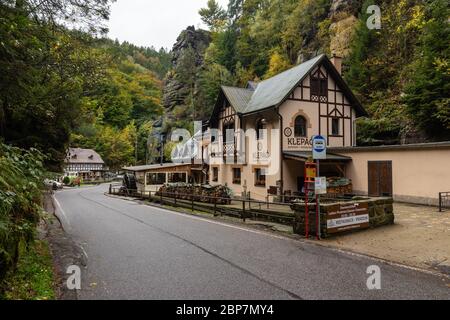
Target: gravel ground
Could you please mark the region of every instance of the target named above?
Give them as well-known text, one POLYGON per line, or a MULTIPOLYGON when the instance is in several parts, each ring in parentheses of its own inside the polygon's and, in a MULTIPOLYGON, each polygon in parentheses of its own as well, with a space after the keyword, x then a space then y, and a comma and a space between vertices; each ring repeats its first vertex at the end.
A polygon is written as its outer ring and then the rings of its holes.
POLYGON ((339 248, 353 251, 408 265, 438 271, 450 275, 450 210, 440 213, 436 207, 431 207, 399 203, 395 203, 394 208, 396 220, 395 225, 360 232, 337 237, 323 241, 324 244, 339 248))

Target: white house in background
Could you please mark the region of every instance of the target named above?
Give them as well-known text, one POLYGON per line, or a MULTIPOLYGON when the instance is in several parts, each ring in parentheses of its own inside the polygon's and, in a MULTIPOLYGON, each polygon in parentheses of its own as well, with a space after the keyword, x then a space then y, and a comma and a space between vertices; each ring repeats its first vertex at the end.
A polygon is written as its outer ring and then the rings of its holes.
POLYGON ((83 178, 85 180, 93 180, 100 179, 104 178, 105 173, 107 170, 105 163, 99 154, 95 151, 91 149, 69 148, 67 154, 65 161, 65 166, 64 170, 65 176, 74 176, 83 178))

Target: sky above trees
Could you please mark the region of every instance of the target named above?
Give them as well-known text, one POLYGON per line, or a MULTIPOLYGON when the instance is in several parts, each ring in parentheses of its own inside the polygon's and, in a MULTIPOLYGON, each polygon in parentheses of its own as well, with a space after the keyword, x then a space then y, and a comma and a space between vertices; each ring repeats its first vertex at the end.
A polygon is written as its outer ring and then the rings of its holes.
MULTIPOLYGON (((118 0, 112 5, 111 16, 108 25, 110 30, 108 36, 112 39, 118 39, 121 41, 127 41, 140 46, 152 46, 158 49, 162 47, 170 49, 175 42, 180 32, 190 25, 205 28, 198 13, 199 9, 206 7, 207 0, 166 0, 162 1, 148 0, 118 0)), ((218 0, 219 4, 225 9, 227 8, 228 0, 218 0)))

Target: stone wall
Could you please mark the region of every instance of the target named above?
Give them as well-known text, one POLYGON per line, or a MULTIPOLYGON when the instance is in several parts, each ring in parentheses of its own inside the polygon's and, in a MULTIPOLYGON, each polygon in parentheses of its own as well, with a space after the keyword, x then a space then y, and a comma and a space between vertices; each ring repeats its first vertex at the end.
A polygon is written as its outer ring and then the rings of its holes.
MULTIPOLYGON (((335 202, 328 202, 320 205, 321 219, 321 235, 325 238, 335 235, 364 230, 370 228, 374 228, 386 225, 394 224, 395 218, 393 207, 393 198, 355 198, 351 201, 335 202), (330 233, 327 227, 327 214, 339 204, 346 205, 358 204, 364 207, 367 203, 369 215, 369 223, 357 228, 353 229, 344 230, 337 233, 330 233)), ((294 233, 302 235, 305 235, 305 211, 306 205, 303 203, 298 203, 291 205, 295 216, 293 225, 294 233)), ((316 204, 309 204, 309 235, 316 236, 316 204)))

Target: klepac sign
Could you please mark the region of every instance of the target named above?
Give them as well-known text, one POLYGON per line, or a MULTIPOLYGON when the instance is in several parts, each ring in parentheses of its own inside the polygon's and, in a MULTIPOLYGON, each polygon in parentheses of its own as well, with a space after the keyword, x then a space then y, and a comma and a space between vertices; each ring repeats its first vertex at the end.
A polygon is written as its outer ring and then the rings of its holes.
POLYGON ((326 147, 326 139, 322 136, 318 135, 318 136, 313 137, 313 159, 318 160, 324 160, 327 158, 326 147))

